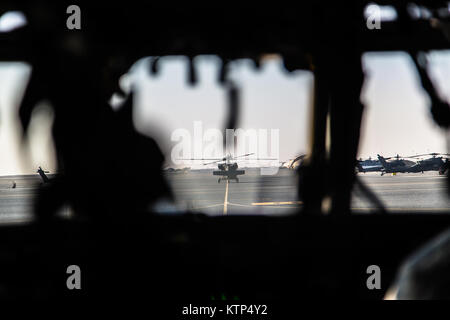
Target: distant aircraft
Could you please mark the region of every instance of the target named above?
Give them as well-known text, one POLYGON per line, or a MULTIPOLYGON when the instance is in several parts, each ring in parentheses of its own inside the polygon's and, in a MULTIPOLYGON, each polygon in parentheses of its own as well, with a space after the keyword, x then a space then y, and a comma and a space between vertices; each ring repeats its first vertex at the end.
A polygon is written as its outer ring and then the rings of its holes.
POLYGON ((184 173, 184 174, 189 172, 191 168, 190 167, 178 168, 177 169, 173 168, 169 167, 171 168, 169 168, 162 170, 167 172, 174 173, 184 173))
POLYGON ((446 162, 448 167, 448 158, 450 154, 434 153, 428 153, 430 154, 426 154, 411 156, 411 158, 419 158, 425 156, 433 156, 430 158, 424 159, 417 162, 418 166, 423 170, 420 171, 438 171, 440 175, 441 174, 444 174, 446 162), (445 157, 445 162, 444 160, 445 157))
POLYGON ((361 160, 363 159, 357 160, 357 164, 358 172, 362 172, 364 173, 369 172, 373 172, 382 171, 383 167, 379 160, 372 160, 370 157, 366 160, 361 160))
MULTIPOLYGON (((195 158, 187 159, 179 159, 182 160, 216 160, 211 162, 205 163, 203 165, 213 164, 214 163, 218 163, 218 170, 213 171, 213 175, 220 176, 217 183, 219 183, 223 180, 228 180, 226 181, 235 180, 238 184, 239 180, 238 175, 245 175, 245 170, 238 170, 238 165, 236 161, 242 161, 245 159, 237 159, 239 158, 249 156, 255 153, 250 153, 234 157, 230 154, 222 158, 211 158, 193 159, 195 158)), ((279 160, 274 158, 258 158, 253 160, 279 160)))
POLYGON ((203 164, 206 165, 214 163, 218 164, 218 170, 213 171, 213 175, 219 176, 218 183, 222 180, 235 180, 238 184, 239 180, 238 175, 244 175, 246 170, 238 170, 238 166, 237 162, 231 162, 231 161, 241 157, 249 156, 255 153, 249 153, 251 154, 240 155, 242 156, 232 157, 230 154, 223 158, 219 160, 203 164), (222 162, 223 163, 218 163, 218 162, 222 162))
POLYGON ((293 159, 290 159, 287 161, 280 162, 279 168, 282 169, 289 169, 293 170, 296 169, 302 164, 303 160, 306 156, 306 154, 302 154, 293 159))
POLYGON ((403 159, 400 159, 399 155, 396 156, 394 161, 391 162, 385 161, 392 158, 384 158, 378 154, 378 158, 383 167, 381 175, 388 173, 415 173, 429 171, 437 171, 442 175, 445 171, 445 166, 448 166, 448 160, 443 162, 443 158, 449 156, 449 154, 432 153, 426 154, 404 157, 405 158, 411 158, 411 159, 430 155, 433 157, 415 162, 403 159), (438 155, 442 155, 442 157, 435 157, 438 155))
POLYGON ((439 171, 439 174, 442 175, 449 171, 450 169, 450 162, 448 158, 447 158, 443 165, 442 166, 439 171))
POLYGON ((307 156, 306 154, 302 154, 298 156, 295 159, 291 160, 289 165, 289 169, 295 169, 302 164, 303 159, 307 156))
POLYGON ((378 154, 377 156, 379 160, 383 167, 384 168, 380 171, 382 176, 386 173, 405 173, 418 172, 422 172, 421 168, 414 162, 409 160, 402 159, 401 160, 399 155, 396 156, 394 161, 389 162, 385 160, 388 160, 394 157, 391 157, 385 158, 378 154))
POLYGON ((47 173, 49 173, 49 171, 44 171, 39 165, 39 169, 37 171, 41 177, 43 181, 43 183, 48 183, 50 181, 46 174, 47 173))

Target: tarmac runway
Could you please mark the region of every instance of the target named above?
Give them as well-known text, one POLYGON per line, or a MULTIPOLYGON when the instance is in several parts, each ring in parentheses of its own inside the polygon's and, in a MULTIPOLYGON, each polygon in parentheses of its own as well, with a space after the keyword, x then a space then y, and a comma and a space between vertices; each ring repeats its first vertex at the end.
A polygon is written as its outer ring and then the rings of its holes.
MULTIPOLYGON (((169 173, 168 177, 179 204, 183 204, 188 210, 203 212, 213 215, 228 214, 263 214, 272 215, 289 214, 297 208, 302 206, 302 202, 297 198, 297 178, 294 172, 286 169, 280 170, 277 175, 261 176, 258 169, 246 169, 246 174, 240 177, 240 183, 232 181, 227 186, 226 182, 217 183, 217 177, 213 176, 212 171, 192 171, 188 173, 169 173)), ((445 176, 441 176, 436 172, 427 172, 423 174, 408 174, 386 175, 382 176, 378 173, 357 174, 364 184, 372 190, 388 211, 409 212, 427 211, 437 213, 450 212, 450 199, 446 194, 445 176)), ((368 213, 376 210, 376 205, 371 202, 355 188, 352 201, 352 210, 358 213, 368 213)))
POLYGON ((196 212, 203 212, 207 214, 214 215, 251 214, 289 214, 292 210, 301 205, 301 202, 297 200, 297 180, 293 172, 287 169, 279 170, 277 175, 261 175, 259 169, 245 169, 247 174, 239 176, 239 183, 232 181, 222 181, 218 184, 218 177, 212 175, 212 170, 192 171, 188 173, 168 173, 167 175, 175 194, 178 203, 188 210, 196 212))
MULTIPOLYGON (((435 170, 423 173, 399 173, 395 175, 389 174, 382 176, 378 173, 361 173, 357 175, 367 187, 368 186, 381 201, 389 211, 405 212, 426 211, 432 213, 446 212, 450 213, 450 197, 448 196, 446 184, 446 176, 440 175, 435 170)), ((357 211, 366 212, 371 210, 374 206, 363 197, 355 190, 352 203, 352 210, 357 211)))
MULTIPOLYGON (((246 174, 241 176, 239 183, 222 181, 218 183, 218 177, 212 175, 212 170, 191 171, 186 173, 165 173, 175 195, 177 212, 183 212, 187 210, 212 215, 273 215, 277 216, 291 213, 303 205, 297 197, 297 178, 294 172, 287 169, 279 170, 276 175, 261 175, 259 169, 246 169, 246 174)), ((450 213, 450 199, 446 194, 445 176, 440 176, 437 172, 427 172, 423 174, 402 174, 381 176, 377 173, 357 174, 362 182, 369 187, 389 211, 404 212, 411 212, 450 213)), ((40 177, 37 175, 0 177, 0 222, 19 222, 28 221, 32 216, 32 205, 36 189, 41 182, 40 177)), ((369 213, 375 209, 375 205, 369 201, 355 188, 352 204, 353 210, 357 213, 369 213)))
POLYGON ((38 174, 34 175, 10 176, 0 177, 0 222, 11 222, 11 223, 28 221, 32 216, 33 202, 37 187, 38 187, 42 180, 38 174))

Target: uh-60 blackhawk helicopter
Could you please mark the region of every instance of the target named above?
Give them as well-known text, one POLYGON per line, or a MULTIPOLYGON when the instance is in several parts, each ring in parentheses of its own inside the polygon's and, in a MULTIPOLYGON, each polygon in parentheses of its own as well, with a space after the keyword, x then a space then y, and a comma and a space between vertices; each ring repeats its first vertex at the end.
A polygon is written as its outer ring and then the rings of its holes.
POLYGON ((441 175, 445 173, 445 172, 448 168, 449 164, 449 158, 450 154, 446 153, 445 154, 441 153, 430 153, 428 154, 422 154, 413 156, 410 158, 420 158, 428 156, 432 156, 431 158, 427 158, 420 160, 419 159, 417 163, 418 165, 422 169, 422 173, 424 171, 438 171, 441 175))
MULTIPOLYGON (((185 160, 215 160, 211 162, 205 163, 202 165, 207 165, 215 163, 218 163, 218 170, 213 170, 213 175, 220 176, 217 183, 219 183, 223 180, 227 181, 234 180, 238 183, 239 181, 238 175, 245 175, 245 170, 239 169, 237 161, 248 160, 248 159, 237 159, 240 158, 249 156, 254 155, 254 153, 244 154, 245 155, 235 156, 235 157, 229 154, 224 157, 220 158, 205 158, 197 159, 193 158, 189 159, 182 159, 185 160)), ((274 158, 256 158, 258 159, 249 159, 251 160, 279 160, 274 158)))
POLYGON ((388 173, 416 173, 428 171, 437 171, 442 175, 448 168, 448 157, 450 154, 432 153, 427 154, 423 154, 405 157, 400 160, 400 156, 385 158, 379 155, 378 154, 378 158, 383 167, 381 175, 388 173), (405 158, 414 159, 423 157, 425 156, 431 156, 433 157, 422 160, 416 162, 403 159, 405 158), (385 161, 392 158, 395 158, 395 160, 391 162, 385 161), (440 158, 436 156, 441 155, 440 158), (447 159, 444 161, 443 159, 447 159))
POLYGON ((47 175, 45 174, 50 172, 45 170, 43 170, 40 165, 37 171, 37 172, 40 176, 43 181, 43 183, 48 183, 50 181, 47 175))

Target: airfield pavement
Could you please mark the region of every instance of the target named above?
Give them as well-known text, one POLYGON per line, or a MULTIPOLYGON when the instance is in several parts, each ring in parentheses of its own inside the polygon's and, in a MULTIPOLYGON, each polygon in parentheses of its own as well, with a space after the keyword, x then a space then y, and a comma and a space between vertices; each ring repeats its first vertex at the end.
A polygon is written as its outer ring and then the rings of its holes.
MULTIPOLYGON (((297 198, 297 178, 294 172, 287 169, 279 170, 276 175, 261 175, 259 169, 246 169, 246 174, 240 177, 239 183, 222 181, 218 183, 218 177, 212 175, 212 170, 191 171, 186 173, 165 173, 176 197, 176 207, 179 213, 186 210, 213 215, 283 215, 292 213, 303 204, 297 198)), ((445 177, 440 175, 436 172, 427 172, 423 174, 402 174, 381 176, 377 173, 358 174, 364 184, 372 190, 384 204, 388 211, 405 212, 420 212, 441 213, 450 212, 450 199, 446 194, 445 177)), ((32 216, 33 199, 36 189, 41 181, 40 177, 37 175, 0 177, 0 222, 13 223, 28 221, 32 216), (17 187, 12 188, 14 181, 17 187)), ((374 211, 374 205, 370 202, 359 192, 355 190, 352 202, 352 208, 357 213, 369 213, 374 211)))
MULTIPOLYGON (((302 202, 297 199, 297 178, 294 172, 286 169, 281 170, 275 175, 261 175, 257 169, 247 169, 246 174, 240 177, 240 183, 230 181, 227 189, 226 182, 217 183, 217 178, 209 171, 194 171, 186 174, 180 173, 171 173, 168 177, 179 203, 184 205, 188 210, 203 212, 213 215, 228 214, 267 214, 272 215, 289 214, 297 208, 302 206, 302 202)), ((361 181, 373 191, 389 211, 410 212, 428 211, 433 212, 450 212, 450 199, 446 194, 445 176, 441 176, 436 172, 428 172, 423 174, 387 174, 383 176, 378 173, 357 174, 361 181)), ((352 208, 355 212, 362 213, 374 211, 375 205, 367 199, 355 188, 352 201, 352 208)))

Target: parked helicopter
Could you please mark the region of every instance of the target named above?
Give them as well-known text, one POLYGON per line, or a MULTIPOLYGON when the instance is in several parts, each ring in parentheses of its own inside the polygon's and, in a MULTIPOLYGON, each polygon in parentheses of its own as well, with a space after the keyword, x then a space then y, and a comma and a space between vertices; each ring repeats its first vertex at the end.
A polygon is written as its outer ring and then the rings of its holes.
POLYGON ((379 160, 374 160, 369 157, 368 159, 364 160, 361 159, 357 160, 357 164, 358 172, 364 172, 362 173, 371 172, 382 171, 383 167, 379 160))
MULTIPOLYGON (((213 175, 220 176, 217 183, 219 183, 223 180, 227 181, 234 180, 238 183, 239 181, 238 175, 245 175, 245 170, 240 169, 236 161, 246 160, 244 159, 237 159, 239 158, 246 157, 254 154, 255 153, 246 154, 234 157, 230 154, 222 158, 211 158, 193 159, 195 158, 187 159, 180 159, 183 160, 216 160, 211 162, 205 163, 202 165, 207 165, 215 163, 218 163, 218 170, 213 171, 213 175)), ((257 158, 256 160, 279 160, 274 158, 257 158)))
POLYGON ((448 157, 442 166, 439 170, 439 174, 443 175, 444 174, 450 170, 450 161, 448 157))
POLYGON ((396 156, 394 161, 389 162, 385 160, 391 159, 392 157, 387 158, 377 155, 379 160, 383 167, 381 171, 381 175, 384 175, 386 173, 415 173, 429 171, 438 171, 442 175, 445 171, 445 164, 449 162, 442 161, 444 157, 449 156, 449 154, 431 153, 427 154, 417 155, 405 157, 401 159, 399 155, 396 156), (405 160, 404 158, 412 159, 421 157, 429 155, 433 156, 431 158, 415 162, 410 160, 405 160), (443 157, 435 157, 438 155, 443 155, 443 157))
POLYGON ((428 154, 424 154, 412 156, 409 158, 419 158, 425 156, 433 156, 430 158, 425 159, 417 161, 417 165, 421 168, 422 173, 424 171, 438 171, 441 175, 445 173, 446 163, 448 169, 448 163, 450 154, 434 153, 430 153, 428 154))
POLYGON ((238 166, 237 162, 230 162, 233 160, 243 157, 253 155, 254 153, 242 155, 241 156, 233 157, 230 154, 223 158, 212 162, 203 164, 206 165, 214 163, 218 163, 218 170, 213 171, 213 175, 219 176, 218 183, 222 180, 235 180, 238 184, 239 180, 238 175, 244 175, 246 170, 238 170, 238 166))
POLYGON ((401 173, 422 172, 421 168, 418 166, 416 162, 410 160, 406 160, 403 158, 410 158, 408 157, 401 158, 397 153, 398 156, 385 158, 378 154, 377 155, 379 160, 383 167, 381 171, 382 177, 386 173, 401 173), (390 162, 385 161, 394 158, 396 159, 390 162))
POLYGON ((46 174, 47 173, 49 173, 49 171, 45 171, 39 166, 38 170, 37 171, 42 179, 44 184, 49 182, 50 181, 46 174))

